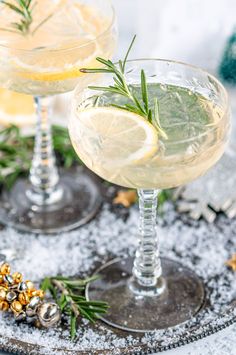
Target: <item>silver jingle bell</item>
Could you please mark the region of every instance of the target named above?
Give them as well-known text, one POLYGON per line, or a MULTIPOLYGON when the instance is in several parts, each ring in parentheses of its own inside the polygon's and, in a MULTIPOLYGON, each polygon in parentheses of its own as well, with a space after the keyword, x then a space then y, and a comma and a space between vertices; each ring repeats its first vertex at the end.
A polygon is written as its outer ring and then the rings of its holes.
POLYGON ((20 321, 25 320, 26 316, 25 312, 24 311, 20 311, 22 312, 16 313, 15 312, 14 317, 16 321, 20 321))
POLYGON ((26 322, 29 324, 34 324, 36 322, 37 318, 34 314, 34 316, 30 316, 26 315, 26 322))
POLYGON ((24 282, 20 282, 18 286, 18 291, 20 292, 24 292, 28 289, 26 283, 24 282))
POLYGON ((16 292, 12 291, 8 292, 6 296, 6 300, 11 303, 11 302, 17 298, 17 296, 16 292))
POLYGON ((42 326, 48 328, 53 326, 59 322, 61 318, 61 313, 60 309, 56 303, 52 303, 46 302, 40 305, 37 311, 38 320, 42 326))
POLYGON ((11 291, 16 291, 17 293, 18 289, 18 285, 16 284, 12 284, 14 285, 10 285, 9 288, 11 291))
POLYGON ((14 282, 13 277, 10 275, 5 275, 4 277, 4 281, 8 283, 10 285, 12 285, 14 282))
POLYGON ((36 296, 32 298, 26 308, 26 312, 27 316, 32 317, 32 316, 36 315, 37 310, 39 305, 40 305, 41 301, 42 300, 38 297, 36 296))

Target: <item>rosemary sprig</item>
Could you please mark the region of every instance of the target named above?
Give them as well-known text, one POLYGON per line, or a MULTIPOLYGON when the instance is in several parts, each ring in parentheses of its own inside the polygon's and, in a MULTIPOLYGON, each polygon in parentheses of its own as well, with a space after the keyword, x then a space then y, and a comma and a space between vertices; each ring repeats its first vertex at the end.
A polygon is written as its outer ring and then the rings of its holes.
POLYGON ((86 286, 91 282, 96 280, 98 276, 88 278, 83 280, 81 279, 74 279, 72 280, 68 278, 59 276, 57 277, 52 277, 44 279, 41 285, 41 289, 45 291, 49 291, 56 302, 59 306, 62 312, 70 316, 70 330, 71 340, 75 339, 76 333, 77 322, 79 317, 85 318, 94 323, 99 319, 102 314, 106 313, 109 307, 106 302, 98 301, 88 301, 84 294, 86 286))
POLYGON ((0 0, 0 2, 19 15, 19 21, 17 22, 12 22, 11 25, 13 29, 11 30, 9 29, 12 32, 19 32, 25 35, 25 34, 29 33, 30 27, 33 21, 32 14, 32 12, 36 4, 37 3, 33 0, 15 0, 15 4, 12 2, 5 0, 0 0))
POLYGON ((35 0, 14 0, 14 2, 11 2, 7 0, 0 0, 0 2, 19 15, 19 21, 17 22, 12 22, 11 24, 11 28, 0 28, 1 31, 5 31, 17 33, 24 35, 31 33, 32 35, 36 33, 39 28, 53 16, 53 13, 48 14, 45 18, 43 18, 41 22, 33 29, 30 28, 32 28, 33 20, 33 11, 36 5, 37 5, 37 1, 35 0))
POLYGON ((110 60, 99 57, 95 58, 104 67, 91 69, 92 68, 85 68, 81 69, 81 72, 86 73, 104 73, 113 75, 114 84, 107 86, 89 86, 90 89, 100 91, 107 92, 125 97, 131 102, 122 105, 112 104, 111 106, 129 111, 137 114, 145 118, 154 125, 160 135, 166 139, 167 139, 167 136, 160 124, 159 115, 158 99, 155 97, 154 104, 154 108, 150 106, 149 101, 149 97, 148 86, 144 70, 141 70, 141 80, 140 78, 141 86, 141 99, 139 99, 132 89, 131 85, 127 84, 126 73, 126 66, 129 55, 134 43, 136 36, 134 36, 123 61, 119 59, 118 63, 114 63, 110 60))
MULTIPOLYGON (((4 184, 9 190, 20 175, 28 174, 30 167, 33 155, 34 139, 33 135, 26 136, 21 133, 19 127, 11 126, 0 131, 0 184, 4 184)), ((58 159, 62 166, 69 168, 76 162, 81 163, 71 144, 67 129, 56 125, 52 127, 53 141, 56 154, 58 159)))

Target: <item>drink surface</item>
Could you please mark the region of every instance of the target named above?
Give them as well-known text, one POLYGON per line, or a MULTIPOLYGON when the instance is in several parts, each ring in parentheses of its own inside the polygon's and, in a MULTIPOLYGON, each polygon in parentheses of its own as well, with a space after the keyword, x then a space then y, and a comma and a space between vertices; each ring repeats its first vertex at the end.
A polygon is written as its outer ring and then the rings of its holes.
POLYGON ((33 21, 30 28, 30 32, 26 35, 12 31, 12 22, 19 22, 19 15, 4 5, 0 3, 0 86, 12 90, 37 95, 47 95, 65 92, 73 90, 79 80, 83 81, 85 76, 79 71, 83 67, 93 66, 97 65, 95 58, 99 56, 111 57, 113 53, 115 42, 111 26, 113 13, 107 14, 103 13, 101 8, 77 1, 63 0, 41 0, 36 2, 33 12, 33 21))
MULTIPOLYGON (((223 119, 223 110, 208 98, 181 87, 168 85, 148 84, 150 106, 154 102, 154 98, 158 97, 160 122, 169 139, 162 138, 158 133, 155 127, 141 117, 126 111, 112 108, 111 104, 123 105, 127 100, 110 93, 98 97, 94 96, 77 105, 76 113, 72 119, 70 127, 70 132, 73 144, 79 156, 90 169, 103 178, 118 185, 133 188, 169 188, 179 186, 193 180, 206 172, 210 167, 214 165, 223 153, 229 124, 223 119), (105 106, 104 112, 98 115, 99 109, 93 106, 105 106)), ((140 91, 140 87, 134 85, 132 90, 136 91, 136 96, 140 91)))

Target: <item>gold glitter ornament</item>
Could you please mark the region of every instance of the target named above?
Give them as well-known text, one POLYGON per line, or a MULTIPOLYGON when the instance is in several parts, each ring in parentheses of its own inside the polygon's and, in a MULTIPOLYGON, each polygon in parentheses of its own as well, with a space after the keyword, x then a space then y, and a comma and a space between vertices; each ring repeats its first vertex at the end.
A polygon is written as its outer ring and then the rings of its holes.
POLYGON ((4 263, 0 268, 0 274, 5 275, 9 275, 10 273, 10 265, 8 263, 4 263))

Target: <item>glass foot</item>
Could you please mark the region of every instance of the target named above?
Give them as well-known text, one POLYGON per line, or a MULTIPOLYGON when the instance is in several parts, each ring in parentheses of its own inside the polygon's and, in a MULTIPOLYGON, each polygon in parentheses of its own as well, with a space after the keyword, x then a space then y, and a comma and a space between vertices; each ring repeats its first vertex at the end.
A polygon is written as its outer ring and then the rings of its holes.
POLYGON ((4 190, 0 197, 0 222, 21 231, 28 232, 52 234, 51 233, 65 232, 76 228, 86 223, 94 217, 100 206, 102 200, 100 187, 90 175, 77 168, 72 171, 61 171, 60 180, 60 185, 62 192, 62 196, 56 203, 49 205, 44 205, 40 206, 33 203, 27 196, 27 192, 30 188, 30 184, 28 179, 18 179, 14 186, 10 191, 4 190))
POLYGON ((143 295, 132 291, 133 280, 132 275, 133 259, 129 258, 124 260, 117 259, 110 262, 100 268, 97 273, 102 277, 89 285, 86 292, 89 299, 107 301, 110 307, 108 312, 101 320, 114 327, 124 330, 136 332, 145 332, 152 331, 156 329, 162 329, 174 326, 184 322, 196 315, 204 304, 205 295, 204 286, 200 278, 194 272, 177 262, 165 258, 161 259, 163 271, 163 275, 166 285, 163 292, 160 294, 143 295))

